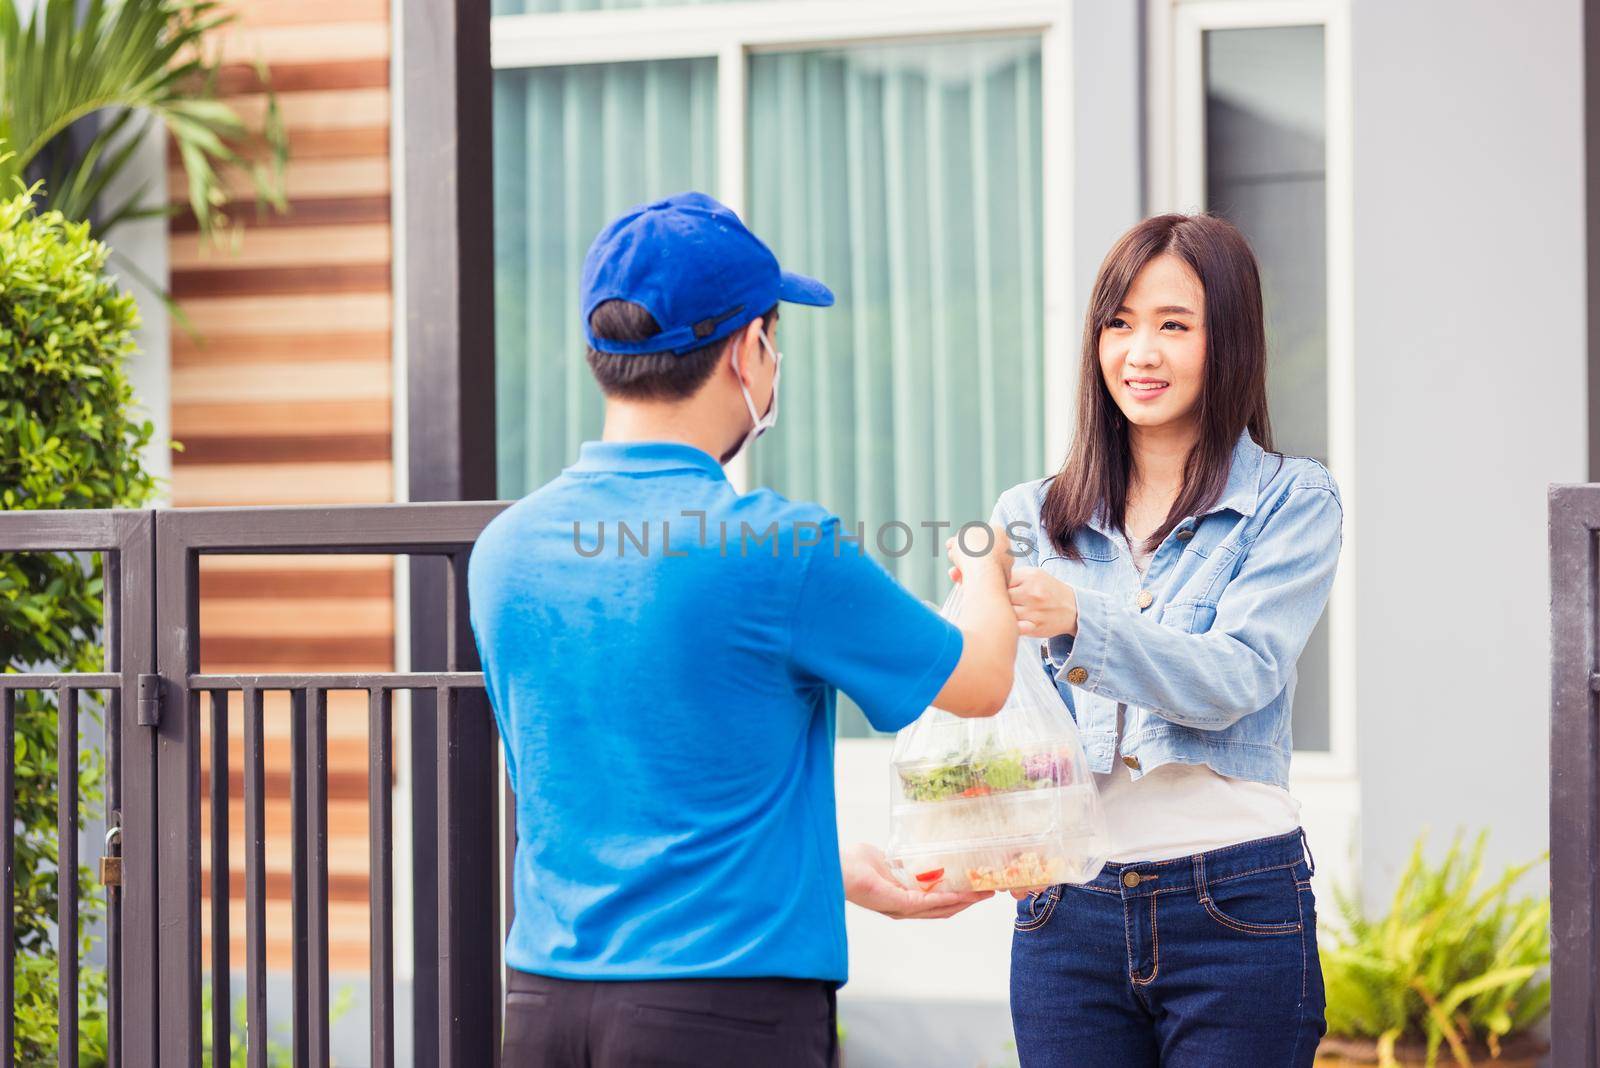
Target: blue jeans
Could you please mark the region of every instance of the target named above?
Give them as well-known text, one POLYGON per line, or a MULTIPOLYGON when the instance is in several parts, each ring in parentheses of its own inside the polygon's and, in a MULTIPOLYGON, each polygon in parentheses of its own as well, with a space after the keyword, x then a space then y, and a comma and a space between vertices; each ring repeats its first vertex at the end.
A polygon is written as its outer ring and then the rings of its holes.
POLYGON ((1109 866, 1090 884, 1057 886, 1019 903, 1012 950, 1011 1007, 1022 1068, 1175 1066, 1179 1068, 1311 1066, 1326 1025, 1314 903, 1303 831, 1169 861, 1109 866))

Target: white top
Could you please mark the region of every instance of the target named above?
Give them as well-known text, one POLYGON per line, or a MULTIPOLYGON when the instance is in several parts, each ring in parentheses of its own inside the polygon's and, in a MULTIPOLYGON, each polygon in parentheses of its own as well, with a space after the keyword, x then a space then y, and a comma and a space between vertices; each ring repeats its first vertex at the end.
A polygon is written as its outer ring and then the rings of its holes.
MULTIPOLYGON (((1121 742, 1126 706, 1118 706, 1118 745, 1111 773, 1095 775, 1114 850, 1108 861, 1122 863, 1169 860, 1258 839, 1291 833, 1300 827, 1300 805, 1287 790, 1276 786, 1223 776, 1205 765, 1165 764, 1146 773, 1137 782, 1121 761, 1121 742)), ((1149 554, 1129 543, 1135 566, 1143 574, 1149 554)))

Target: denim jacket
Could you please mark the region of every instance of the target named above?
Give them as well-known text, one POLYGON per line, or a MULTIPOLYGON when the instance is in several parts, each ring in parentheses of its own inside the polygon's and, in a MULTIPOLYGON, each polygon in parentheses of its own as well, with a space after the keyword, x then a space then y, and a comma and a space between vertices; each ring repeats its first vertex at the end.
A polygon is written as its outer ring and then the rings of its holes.
POLYGON ((1101 514, 1074 538, 1083 559, 1075 562, 1059 554, 1039 526, 1040 513, 1049 478, 1023 483, 1002 494, 992 520, 1007 528, 1018 551, 1033 547, 1016 562, 1042 568, 1077 591, 1078 634, 1052 637, 1046 644, 1047 667, 1076 721, 1093 771, 1110 772, 1117 745, 1117 706, 1126 705, 1122 754, 1135 779, 1166 763, 1206 764, 1222 775, 1286 787, 1291 754, 1291 714, 1298 658, 1323 611, 1332 584, 1342 540, 1342 508, 1336 484, 1325 468, 1314 460, 1267 453, 1245 433, 1236 444, 1225 489, 1210 511, 1182 519, 1155 550, 1141 578, 1121 532, 1101 514))

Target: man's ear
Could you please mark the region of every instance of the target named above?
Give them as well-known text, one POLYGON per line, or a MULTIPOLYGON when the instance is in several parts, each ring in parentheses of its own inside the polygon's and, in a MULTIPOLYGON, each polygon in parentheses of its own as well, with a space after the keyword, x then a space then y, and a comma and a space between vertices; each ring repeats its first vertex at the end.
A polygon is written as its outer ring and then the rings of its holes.
POLYGON ((731 335, 729 343, 730 351, 729 365, 734 371, 736 380, 743 382, 756 362, 767 359, 764 347, 761 345, 760 338, 764 328, 763 321, 759 316, 742 330, 731 335))

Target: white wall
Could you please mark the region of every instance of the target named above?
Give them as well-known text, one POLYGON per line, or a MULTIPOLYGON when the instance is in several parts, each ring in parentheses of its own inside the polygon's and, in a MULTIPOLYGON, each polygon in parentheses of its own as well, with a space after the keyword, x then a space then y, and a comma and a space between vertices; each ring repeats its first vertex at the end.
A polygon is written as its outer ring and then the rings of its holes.
MULTIPOLYGON (((156 430, 145 456, 146 469, 163 480, 156 505, 166 504, 170 499, 169 479, 172 471, 170 396, 171 373, 169 313, 158 295, 133 272, 119 269, 119 259, 132 262, 144 276, 164 288, 169 284, 167 219, 161 217, 123 222, 106 237, 116 254, 110 263, 122 286, 136 297, 142 323, 135 336, 139 351, 127 364, 138 416, 152 420, 156 430)), ((166 177, 166 140, 164 126, 153 122, 118 180, 110 184, 102 201, 107 204, 119 204, 142 186, 148 186, 147 198, 158 203, 164 196, 166 177)))
POLYGON ((1355 331, 1359 512, 1353 533, 1360 543, 1357 650, 1364 885, 1369 894, 1387 895, 1417 833, 1431 825, 1436 843, 1458 828, 1492 828, 1491 859, 1498 864, 1536 855, 1547 844, 1548 648, 1546 485, 1552 481, 1582 481, 1587 461, 1581 3, 1577 0, 1353 0, 1355 168, 1355 331))

